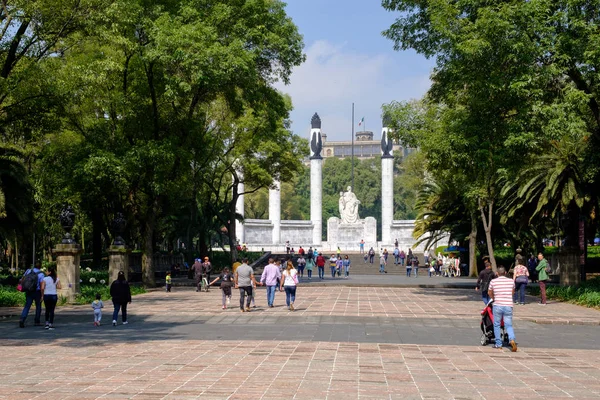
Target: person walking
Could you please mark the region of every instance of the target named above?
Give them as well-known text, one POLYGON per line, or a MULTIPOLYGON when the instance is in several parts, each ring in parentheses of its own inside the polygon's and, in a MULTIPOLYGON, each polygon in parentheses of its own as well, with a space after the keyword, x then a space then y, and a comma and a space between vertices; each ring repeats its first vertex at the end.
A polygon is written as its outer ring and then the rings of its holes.
POLYGON ((194 277, 196 286, 196 292, 200 292, 202 283, 202 278, 203 266, 199 259, 195 259, 195 261, 191 269, 193 272, 194 277))
POLYGON ((527 266, 529 273, 529 277, 532 283, 537 281, 537 274, 536 269, 537 265, 537 261, 534 255, 532 253, 529 259, 528 258, 527 266))
POLYGON ((496 274, 493 270, 490 262, 485 262, 485 269, 481 271, 478 277, 475 290, 477 291, 481 290, 481 294, 483 303, 487 306, 490 300, 488 292, 489 284, 496 276, 496 274))
POLYGON ((127 317, 127 304, 130 304, 132 300, 130 286, 126 279, 123 271, 119 271, 116 280, 111 284, 110 293, 114 308, 112 325, 116 327, 119 311, 121 311, 122 322, 123 326, 128 324, 127 317))
POLYGON ((365 253, 364 249, 364 245, 365 245, 364 239, 361 239, 360 243, 359 244, 360 254, 364 254, 365 253))
POLYGON ((336 272, 338 277, 342 277, 341 276, 343 269, 343 260, 341 256, 341 255, 337 258, 336 265, 336 272))
POLYGON ((347 279, 349 275, 349 273, 351 262, 348 255, 345 255, 345 256, 342 263, 344 270, 345 275, 345 279, 347 279))
POLYGON ((412 268, 415 274, 414 273, 415 278, 418 277, 419 261, 417 255, 413 254, 411 262, 412 264, 412 268))
POLYGON ((329 260, 329 264, 331 271, 332 278, 335 278, 336 269, 337 263, 337 257, 333 254, 332 254, 329 260))
POLYGON ((324 273, 325 259, 320 252, 316 258, 316 264, 318 268, 318 274, 320 279, 324 279, 324 273))
MULTIPOLYGON (((237 268, 235 275, 235 288, 239 289, 240 295, 240 308, 241 312, 250 312, 250 306, 252 298, 253 291, 253 287, 257 286, 257 283, 254 276, 254 272, 252 268, 248 265, 248 259, 244 258, 241 265, 237 268), (244 309, 244 303, 247 296, 246 305, 244 309)), ((258 285, 260 285, 259 281, 258 285)))
POLYGON ((427 267, 429 265, 430 253, 428 249, 426 248, 424 252, 424 262, 427 267))
POLYGON ((394 264, 397 265, 398 265, 399 261, 399 250, 396 246, 393 251, 394 260, 394 264))
MULTIPOLYGON (((210 281, 210 277, 212 269, 212 265, 209 259, 209 257, 204 257, 204 261, 202 264, 202 274, 204 278, 206 278, 207 283, 211 282, 210 281)), ((207 293, 210 287, 210 284, 209 283, 206 289, 207 293)))
POLYGON ((280 285, 280 291, 285 289, 286 297, 286 304, 289 311, 294 311, 294 305, 296 293, 296 289, 298 284, 297 272, 293 265, 292 261, 288 261, 287 264, 286 270, 282 272, 282 277, 280 285))
POLYGON ((213 284, 220 280, 221 281, 220 288, 222 292, 222 309, 227 309, 227 305, 230 303, 232 291, 231 293, 231 287, 233 283, 233 275, 230 271, 228 267, 225 267, 220 275, 211 282, 209 282, 209 286, 213 284))
POLYGON ((92 303, 91 306, 93 310, 94 318, 94 326, 99 327, 101 323, 102 315, 102 308, 104 308, 104 305, 101 299, 101 294, 97 293, 95 297, 95 299, 92 303))
POLYGON ((538 304, 546 306, 546 284, 549 279, 548 270, 550 269, 548 262, 544 257, 543 253, 541 251, 538 255, 538 264, 536 267, 536 272, 537 272, 541 298, 538 304))
POLYGON ((375 252, 373 248, 374 247, 371 247, 368 253, 369 257, 369 261, 372 265, 374 262, 375 252))
POLYGON ((387 262, 385 256, 382 254, 381 254, 379 262, 380 264, 380 268, 379 273, 387 273, 385 269, 387 262))
POLYGON ((278 266, 274 264, 274 260, 271 258, 269 258, 268 265, 264 269, 261 275, 260 281, 262 285, 266 286, 267 298, 267 303, 268 307, 274 307, 274 303, 275 293, 277 289, 278 284, 281 280, 282 275, 278 266))
POLYGON ((308 279, 311 280, 312 278, 312 273, 315 266, 315 263, 314 258, 311 257, 306 260, 306 268, 308 279))
POLYGON ((412 264, 411 260, 407 260, 406 265, 406 276, 409 277, 411 276, 412 268, 412 264))
POLYGON ((45 307, 45 329, 54 330, 54 322, 55 310, 58 300, 57 289, 61 289, 60 281, 57 277, 56 270, 53 268, 49 268, 46 278, 45 276, 41 283, 41 297, 43 298, 45 307))
POLYGON ((32 305, 35 301, 36 310, 34 320, 34 326, 41 326, 41 305, 42 301, 41 290, 41 283, 45 277, 43 272, 41 270, 41 262, 36 262, 35 266, 31 269, 27 269, 20 281, 20 284, 24 293, 25 291, 26 301, 19 320, 19 328, 25 328, 25 321, 32 305))
POLYGON ((301 278, 302 277, 303 277, 304 270, 306 265, 306 260, 301 254, 297 260, 298 271, 301 278))
POLYGON ((405 264, 406 253, 401 249, 399 253, 399 258, 401 267, 403 267, 405 264))
POLYGON ((525 290, 529 280, 529 272, 527 268, 523 264, 523 258, 518 258, 514 269, 513 278, 515 285, 515 294, 518 294, 518 298, 515 298, 515 304, 525 305, 525 290))
POLYGON ((515 341, 515 335, 512 322, 513 314, 513 303, 512 299, 515 289, 515 285, 513 281, 505 276, 506 272, 504 266, 499 266, 497 269, 498 278, 493 279, 489 284, 488 293, 490 297, 494 302, 493 306, 494 328, 495 342, 494 349, 503 349, 502 343, 503 339, 501 336, 501 321, 504 320, 504 326, 508 334, 512 353, 517 351, 517 345, 515 341))

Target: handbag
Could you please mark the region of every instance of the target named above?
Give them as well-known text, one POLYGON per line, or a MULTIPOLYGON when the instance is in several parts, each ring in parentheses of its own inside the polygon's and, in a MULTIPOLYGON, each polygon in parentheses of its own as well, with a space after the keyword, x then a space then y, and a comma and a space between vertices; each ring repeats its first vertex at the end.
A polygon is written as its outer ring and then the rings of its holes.
POLYGON ((528 283, 528 279, 526 275, 519 275, 518 277, 517 275, 516 282, 519 283, 528 283))
POLYGON ((17 291, 22 292, 23 292, 23 288, 20 282, 17 286, 17 291))

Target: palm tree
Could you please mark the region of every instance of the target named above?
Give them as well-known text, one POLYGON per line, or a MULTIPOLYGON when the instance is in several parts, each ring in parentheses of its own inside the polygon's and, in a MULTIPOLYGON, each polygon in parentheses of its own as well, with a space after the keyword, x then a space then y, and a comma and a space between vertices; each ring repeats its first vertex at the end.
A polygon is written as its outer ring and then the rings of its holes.
POLYGON ((564 244, 568 247, 575 248, 584 237, 580 237, 579 223, 584 217, 593 215, 598 208, 598 202, 593 185, 593 173, 588 172, 588 167, 594 167, 586 159, 586 155, 589 145, 586 140, 566 136, 559 140, 552 141, 548 151, 538 156, 528 165, 522 168, 516 178, 511 181, 504 181, 501 193, 503 204, 501 209, 504 214, 503 219, 516 217, 530 222, 539 217, 549 217, 554 218, 560 216, 563 223, 564 244))

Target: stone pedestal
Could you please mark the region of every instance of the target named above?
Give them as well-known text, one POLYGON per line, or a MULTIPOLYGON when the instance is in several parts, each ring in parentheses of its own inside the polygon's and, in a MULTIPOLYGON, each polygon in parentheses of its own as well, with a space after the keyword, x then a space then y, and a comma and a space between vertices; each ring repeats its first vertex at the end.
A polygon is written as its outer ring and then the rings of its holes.
POLYGON ((311 205, 310 209, 311 221, 313 225, 312 245, 320 246, 322 242, 322 166, 323 160, 319 157, 310 159, 310 187, 311 205))
POLYGON ((117 279, 118 273, 119 271, 123 271, 126 279, 128 279, 129 263, 129 250, 123 245, 113 245, 108 249, 109 259, 109 270, 108 268, 109 276, 109 280, 107 283, 110 285, 113 281, 117 279))
POLYGON ((382 180, 381 184, 382 190, 382 212, 381 216, 382 232, 382 244, 386 245, 390 245, 394 242, 394 238, 391 237, 391 226, 393 222, 393 156, 382 156, 381 162, 382 164, 382 180))
POLYGON ((281 244, 281 199, 280 182, 276 180, 273 184, 275 188, 269 189, 269 219, 273 225, 272 236, 272 244, 281 244))
POLYGON ((341 223, 339 218, 333 217, 328 219, 328 227, 327 231, 328 235, 328 243, 331 248, 335 248, 339 247, 343 250, 358 250, 360 241, 364 240, 366 249, 372 247, 376 248, 377 244, 377 222, 375 218, 369 217, 360 220, 356 223, 341 223))
POLYGON ((77 294, 80 294, 80 258, 81 250, 79 244, 57 244, 53 251, 56 256, 57 270, 57 276, 60 282, 62 288, 58 290, 59 297, 66 297, 68 302, 73 302, 77 294))

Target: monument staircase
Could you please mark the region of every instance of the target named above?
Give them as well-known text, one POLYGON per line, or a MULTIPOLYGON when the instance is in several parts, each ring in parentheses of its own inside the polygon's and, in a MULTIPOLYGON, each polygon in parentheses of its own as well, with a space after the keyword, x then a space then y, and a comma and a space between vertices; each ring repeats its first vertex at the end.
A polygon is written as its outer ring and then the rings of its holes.
MULTIPOLYGON (((351 262, 350 275, 379 275, 379 256, 376 254, 372 265, 367 259, 367 263, 365 263, 363 255, 357 252, 342 252, 342 257, 348 255, 351 262)), ((394 259, 393 254, 390 253, 388 257, 386 269, 388 274, 397 275, 406 275, 406 268, 399 265, 394 265, 394 259)), ((420 267, 419 274, 427 274, 424 265, 424 258, 423 253, 415 252, 419 260, 420 267)), ((281 259, 286 259, 291 256, 284 253, 272 254, 272 256, 281 259)), ((329 263, 327 262, 325 266, 325 275, 330 277, 330 272, 329 263)), ((324 254, 327 261, 332 253, 324 254)), ((294 265, 296 265, 297 254, 294 257, 294 265)))

